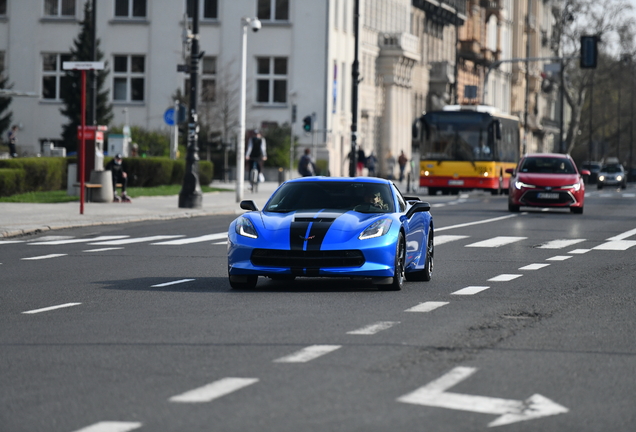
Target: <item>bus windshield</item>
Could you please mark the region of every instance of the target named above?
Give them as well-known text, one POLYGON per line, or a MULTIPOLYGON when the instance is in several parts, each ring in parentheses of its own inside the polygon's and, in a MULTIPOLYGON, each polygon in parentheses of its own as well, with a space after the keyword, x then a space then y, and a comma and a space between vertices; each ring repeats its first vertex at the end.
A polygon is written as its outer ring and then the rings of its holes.
POLYGON ((475 161, 492 161, 494 157, 494 152, 492 146, 492 140, 486 127, 480 123, 467 124, 447 123, 429 123, 429 134, 428 139, 423 142, 423 146, 421 154, 423 159, 434 160, 475 161))

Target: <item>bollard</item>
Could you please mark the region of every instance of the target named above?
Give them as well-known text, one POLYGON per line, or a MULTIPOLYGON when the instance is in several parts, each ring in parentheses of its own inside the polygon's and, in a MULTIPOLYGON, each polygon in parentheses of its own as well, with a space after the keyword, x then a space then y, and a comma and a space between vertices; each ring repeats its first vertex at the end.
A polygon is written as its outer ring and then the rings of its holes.
POLYGON ((411 175, 410 171, 407 175, 407 192, 410 192, 411 180, 411 175))
POLYGON ((278 170, 278 181, 279 185, 283 183, 285 179, 284 178, 284 170, 281 166, 278 170))

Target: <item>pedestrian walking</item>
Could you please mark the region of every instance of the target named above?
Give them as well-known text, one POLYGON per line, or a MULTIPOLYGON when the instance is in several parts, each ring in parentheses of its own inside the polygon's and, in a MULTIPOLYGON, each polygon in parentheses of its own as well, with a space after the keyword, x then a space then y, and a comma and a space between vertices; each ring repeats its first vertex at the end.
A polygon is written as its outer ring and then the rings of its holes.
POLYGON ((368 170, 368 176, 371 177, 375 177, 376 175, 376 169, 377 159, 373 153, 374 152, 370 153, 366 160, 366 166, 368 170))
POLYGON ((407 157, 404 153, 402 150, 398 158, 399 170, 400 170, 399 179, 400 182, 403 182, 404 178, 404 174, 406 165, 408 161, 407 157))
POLYGON ((12 158, 16 158, 18 156, 17 153, 17 135, 18 127, 17 125, 13 125, 9 131, 7 136, 8 136, 9 153, 12 158))
POLYGON ((303 155, 300 159, 298 167, 298 171, 303 177, 316 175, 316 167, 311 157, 311 152, 310 148, 306 148, 303 155))
POLYGON ((358 177, 363 175, 363 170, 365 166, 366 160, 366 156, 364 150, 360 147, 357 153, 357 173, 358 177))

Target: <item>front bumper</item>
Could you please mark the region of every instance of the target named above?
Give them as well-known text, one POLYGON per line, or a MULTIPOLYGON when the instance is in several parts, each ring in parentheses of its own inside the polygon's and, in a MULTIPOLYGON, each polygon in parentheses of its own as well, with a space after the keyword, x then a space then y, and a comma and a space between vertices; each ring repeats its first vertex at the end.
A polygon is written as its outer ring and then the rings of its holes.
POLYGON ((521 206, 544 207, 580 207, 583 205, 582 192, 580 195, 576 194, 569 190, 560 190, 562 189, 548 191, 544 189, 525 189, 527 190, 517 191, 510 194, 512 204, 521 206))

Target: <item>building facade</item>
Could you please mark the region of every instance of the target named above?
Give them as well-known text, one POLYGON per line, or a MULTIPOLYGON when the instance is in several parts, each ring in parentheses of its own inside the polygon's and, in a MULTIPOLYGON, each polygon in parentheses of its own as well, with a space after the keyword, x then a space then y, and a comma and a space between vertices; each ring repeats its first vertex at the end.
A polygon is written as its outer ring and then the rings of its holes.
MULTIPOLYGON (((525 114, 525 63, 505 63, 489 70, 495 61, 525 55, 526 33, 524 23, 528 5, 534 5, 536 20, 545 19, 550 2, 526 0, 359 0, 359 87, 357 142, 367 155, 372 153, 378 158, 380 175, 389 176, 388 154, 396 157, 402 150, 411 159, 411 125, 416 115, 454 103, 486 103, 512 114, 525 114)), ((348 175, 348 156, 351 149, 352 66, 354 55, 355 0, 296 1, 290 0, 199 0, 199 38, 201 51, 198 118, 225 142, 237 142, 241 55, 241 18, 258 16, 263 26, 258 32, 249 32, 247 39, 246 128, 289 123, 302 146, 313 148, 315 156, 324 162, 330 175, 348 175), (308 115, 313 119, 313 133, 304 133, 301 120, 308 115)), ((98 0, 95 27, 109 72, 107 83, 116 126, 127 124, 168 132, 163 113, 172 106, 178 93, 185 94, 189 75, 177 71, 177 65, 188 63, 188 51, 184 36, 190 23, 188 1, 98 0)), ((11 107, 15 123, 20 125, 20 151, 26 155, 40 153, 43 142, 60 140, 62 125, 69 121, 61 115, 60 83, 64 74, 62 67, 79 32, 85 0, 0 0, 0 58, 14 90, 34 93, 37 97, 14 97, 11 107)), ((528 120, 534 138, 540 139, 551 115, 557 110, 542 99, 539 68, 530 74, 530 105, 528 120)), ((542 31, 533 32, 532 55, 540 55, 542 31)))

